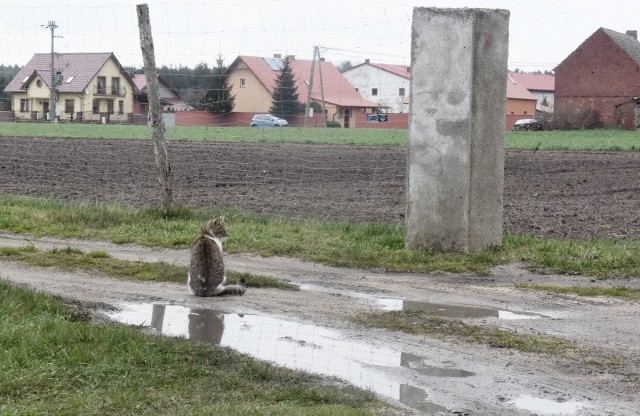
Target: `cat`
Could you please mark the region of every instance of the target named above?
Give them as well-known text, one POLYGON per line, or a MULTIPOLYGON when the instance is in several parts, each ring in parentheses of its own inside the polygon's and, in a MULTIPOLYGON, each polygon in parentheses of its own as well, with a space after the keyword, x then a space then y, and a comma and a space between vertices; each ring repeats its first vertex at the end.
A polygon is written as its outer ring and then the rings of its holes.
POLYGON ((193 295, 206 297, 211 296, 234 295, 243 295, 246 290, 246 285, 243 278, 238 284, 231 285, 227 285, 222 253, 222 243, 227 237, 227 233, 224 221, 224 217, 217 217, 206 222, 193 244, 191 250, 191 258, 188 273, 188 287, 193 295))

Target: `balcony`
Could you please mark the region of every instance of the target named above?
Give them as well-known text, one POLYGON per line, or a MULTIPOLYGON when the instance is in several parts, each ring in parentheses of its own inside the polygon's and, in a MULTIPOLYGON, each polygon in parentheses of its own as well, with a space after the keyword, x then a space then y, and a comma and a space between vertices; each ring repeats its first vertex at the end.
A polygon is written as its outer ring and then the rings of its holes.
POLYGON ((126 95, 126 87, 113 87, 95 86, 93 90, 94 96, 103 96, 108 97, 115 96, 119 96, 121 97, 126 95))

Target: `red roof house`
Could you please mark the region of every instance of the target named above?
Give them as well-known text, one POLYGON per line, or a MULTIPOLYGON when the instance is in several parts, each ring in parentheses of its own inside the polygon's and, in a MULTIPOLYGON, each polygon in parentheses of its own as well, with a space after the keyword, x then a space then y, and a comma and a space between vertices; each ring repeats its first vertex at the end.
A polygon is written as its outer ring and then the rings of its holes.
MULTIPOLYGON (((289 60, 289 65, 293 73, 299 99, 302 105, 306 104, 310 84, 312 82, 311 101, 324 106, 326 111, 327 120, 339 122, 344 127, 354 126, 352 122, 356 113, 372 112, 379 107, 376 103, 363 98, 332 63, 321 60, 315 62, 308 60, 300 60, 291 55, 283 59, 278 54, 272 58, 268 58, 240 55, 232 62, 227 71, 229 78, 229 83, 236 97, 235 102, 234 112, 249 113, 268 113, 272 103, 272 94, 275 88, 275 82, 284 67, 284 59, 289 60), (311 69, 314 65, 313 81, 311 79, 311 69)), ((304 112, 295 120, 289 120, 290 124, 299 125, 304 123, 304 112)))

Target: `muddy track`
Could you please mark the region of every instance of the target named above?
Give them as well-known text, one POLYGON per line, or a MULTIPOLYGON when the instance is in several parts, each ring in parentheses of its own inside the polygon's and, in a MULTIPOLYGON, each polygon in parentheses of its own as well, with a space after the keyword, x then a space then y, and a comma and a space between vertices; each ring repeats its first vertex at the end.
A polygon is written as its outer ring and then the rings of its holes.
MULTIPOLYGON (((535 405, 577 415, 637 415, 637 392, 640 384, 640 334, 637 329, 640 313, 637 303, 601 298, 582 298, 515 289, 514 284, 520 282, 572 285, 615 285, 621 283, 593 282, 579 276, 542 276, 530 274, 514 266, 495 268, 493 276, 485 277, 423 274, 381 273, 358 269, 336 268, 284 258, 261 258, 243 255, 228 255, 226 261, 228 269, 273 276, 300 284, 304 290, 295 292, 267 289, 251 289, 244 297, 198 298, 189 295, 185 285, 117 280, 101 276, 26 267, 20 264, 0 262, 0 277, 48 293, 121 307, 134 304, 141 307, 134 316, 140 320, 145 306, 153 307, 153 322, 159 310, 166 323, 184 310, 189 317, 189 328, 181 335, 199 339, 203 332, 191 332, 191 316, 206 316, 205 310, 224 317, 224 323, 204 330, 205 337, 215 337, 224 344, 235 333, 239 334, 239 350, 250 343, 283 352, 293 348, 284 361, 277 355, 260 355, 263 351, 249 349, 244 352, 287 365, 296 356, 297 367, 345 378, 355 384, 369 387, 406 411, 426 414, 527 415, 536 411, 526 407, 535 405), (347 319, 355 313, 424 304, 459 313, 468 322, 514 329, 522 333, 547 334, 571 340, 592 351, 601 364, 587 365, 580 357, 562 358, 531 354, 456 341, 446 341, 382 330, 365 330, 347 319), (347 364, 340 361, 345 348, 357 351, 347 364), (262 331, 255 342, 247 342, 252 327, 262 331), (317 358, 306 366, 305 352, 317 358), (242 325, 234 332, 234 322, 242 319, 242 325), (511 319, 498 312, 515 314, 511 319), (612 359, 621 364, 610 365, 612 359)), ((0 246, 34 244, 41 249, 72 246, 85 251, 100 250, 122 259, 187 264, 187 250, 160 250, 81 240, 32 239, 21 235, 2 234, 0 246)), ((626 279, 624 285, 640 288, 640 279, 626 279)))

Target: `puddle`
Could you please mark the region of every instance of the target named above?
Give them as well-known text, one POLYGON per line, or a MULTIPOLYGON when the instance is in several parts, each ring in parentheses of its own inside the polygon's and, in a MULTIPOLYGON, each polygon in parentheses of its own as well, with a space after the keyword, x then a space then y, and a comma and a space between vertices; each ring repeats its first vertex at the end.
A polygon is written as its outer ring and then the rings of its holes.
POLYGON ((294 322, 258 315, 230 314, 207 309, 192 309, 177 305, 149 304, 123 304, 118 311, 110 311, 106 314, 113 320, 127 324, 150 327, 164 334, 233 348, 238 351, 275 364, 319 374, 339 377, 359 387, 371 390, 383 396, 389 397, 414 409, 430 413, 443 412, 448 410, 427 400, 428 394, 424 389, 389 379, 388 369, 393 368, 407 372, 406 380, 413 372, 432 377, 466 378, 475 374, 461 369, 432 366, 426 358, 384 347, 347 340, 339 331, 319 326, 294 322))
POLYGON ((540 314, 524 312, 519 312, 497 309, 476 307, 458 306, 441 303, 435 303, 405 300, 396 298, 381 298, 370 294, 351 291, 337 291, 313 284, 302 284, 299 289, 304 290, 318 291, 326 293, 333 293, 359 299, 363 299, 368 300, 374 303, 382 309, 388 311, 395 311, 424 312, 438 316, 454 318, 484 318, 495 317, 500 319, 511 320, 539 319, 547 317, 540 314))
POLYGON ((541 415, 576 415, 579 410, 589 407, 587 403, 576 401, 566 401, 561 399, 557 400, 544 399, 525 395, 511 401, 517 408, 529 411, 541 415))
POLYGON ((425 312, 437 316, 453 318, 483 318, 494 317, 507 320, 530 319, 539 319, 545 316, 533 313, 519 312, 497 309, 476 307, 458 306, 439 303, 434 303, 388 298, 378 298, 378 304, 385 310, 394 311, 425 312))

